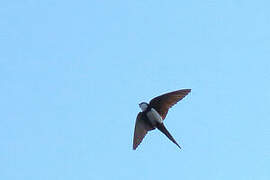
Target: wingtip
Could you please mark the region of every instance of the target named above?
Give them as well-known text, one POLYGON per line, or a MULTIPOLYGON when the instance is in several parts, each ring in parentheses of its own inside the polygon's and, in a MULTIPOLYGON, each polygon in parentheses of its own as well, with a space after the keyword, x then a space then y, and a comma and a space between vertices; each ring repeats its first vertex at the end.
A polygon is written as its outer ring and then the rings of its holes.
POLYGON ((187 94, 191 92, 192 89, 181 89, 177 91, 183 92, 187 94))
POLYGON ((139 144, 138 145, 134 144, 132 148, 132 150, 136 150, 138 148, 139 144))

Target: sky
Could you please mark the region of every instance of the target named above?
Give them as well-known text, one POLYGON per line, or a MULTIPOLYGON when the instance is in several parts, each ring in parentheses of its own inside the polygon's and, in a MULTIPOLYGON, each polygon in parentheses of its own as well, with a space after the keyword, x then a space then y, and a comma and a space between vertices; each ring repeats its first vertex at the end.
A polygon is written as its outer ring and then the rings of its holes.
POLYGON ((165 179, 208 180, 270 180, 270 174, 270 110, 270 2, 266 0, 253 1, 249 0, 208 0, 204 1, 194 0, 187 1, 141 0, 122 1, 96 0, 59 1, 49 0, 39 1, 29 0, 0 1, 0 180, 75 180, 79 179, 96 180, 119 179, 141 180, 150 179, 161 180, 165 179), (163 93, 191 87, 192 92, 170 110, 164 122, 167 128, 181 146, 181 150, 157 130, 148 133, 136 151, 132 150, 132 143, 136 116, 140 110, 138 104, 163 93))

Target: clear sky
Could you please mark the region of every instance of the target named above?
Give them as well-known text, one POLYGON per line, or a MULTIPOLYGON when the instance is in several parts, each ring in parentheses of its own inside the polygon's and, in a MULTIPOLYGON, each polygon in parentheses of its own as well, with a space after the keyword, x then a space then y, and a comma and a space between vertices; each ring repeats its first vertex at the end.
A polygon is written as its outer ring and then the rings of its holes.
POLYGON ((270 50, 270 2, 266 0, 228 0, 224 1, 212 0, 169 1, 151 0, 124 1, 88 0, 71 1, 67 0, 8 0, 0 2, 0 180, 109 180, 182 179, 191 180, 270 180, 270 174, 270 50), (182 147, 181 151, 159 131, 150 131, 136 151, 132 151, 132 143, 135 119, 140 110, 138 104, 143 101, 148 101, 155 96, 183 88, 191 88, 192 92, 169 111, 165 125, 182 147))

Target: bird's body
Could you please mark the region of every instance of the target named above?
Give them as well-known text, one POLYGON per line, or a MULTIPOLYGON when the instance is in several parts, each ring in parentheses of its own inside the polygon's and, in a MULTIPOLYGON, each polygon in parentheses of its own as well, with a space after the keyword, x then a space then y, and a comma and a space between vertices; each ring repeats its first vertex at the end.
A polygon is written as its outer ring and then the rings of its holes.
POLYGON ((180 148, 180 147, 166 128, 163 122, 167 114, 169 108, 175 104, 187 95, 191 90, 189 89, 184 89, 182 90, 176 91, 159 96, 151 100, 149 104, 145 102, 139 104, 139 105, 142 110, 143 111, 138 114, 136 121, 134 134, 133 145, 133 149, 135 150, 142 140, 148 131, 149 131, 153 130, 157 128, 163 133, 174 143, 180 148))
POLYGON ((158 124, 156 123, 162 123, 163 121, 163 119, 162 118, 154 108, 150 107, 148 111, 144 112, 142 112, 146 114, 146 116, 150 122, 154 127, 158 124))

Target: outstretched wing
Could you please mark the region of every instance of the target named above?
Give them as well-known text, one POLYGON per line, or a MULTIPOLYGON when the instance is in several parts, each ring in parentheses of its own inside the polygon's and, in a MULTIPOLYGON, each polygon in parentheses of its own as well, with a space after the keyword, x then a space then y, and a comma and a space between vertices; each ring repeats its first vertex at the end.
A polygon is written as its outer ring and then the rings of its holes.
POLYGON ((191 90, 192 89, 184 89, 180 90, 164 94, 160 96, 156 97, 151 100, 149 104, 160 114, 164 120, 168 112, 169 108, 170 108, 175 104, 186 96, 191 90))
POLYGON ((142 141, 145 136, 146 135, 148 131, 155 129, 148 124, 146 122, 144 119, 145 118, 142 114, 142 112, 141 112, 139 113, 138 114, 136 120, 134 133, 133 142, 133 150, 135 150, 142 141))

